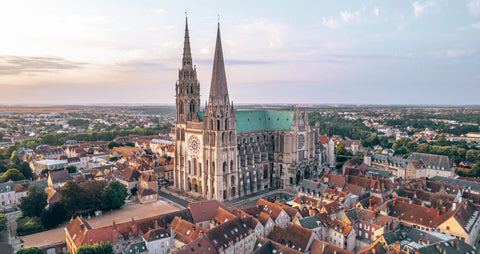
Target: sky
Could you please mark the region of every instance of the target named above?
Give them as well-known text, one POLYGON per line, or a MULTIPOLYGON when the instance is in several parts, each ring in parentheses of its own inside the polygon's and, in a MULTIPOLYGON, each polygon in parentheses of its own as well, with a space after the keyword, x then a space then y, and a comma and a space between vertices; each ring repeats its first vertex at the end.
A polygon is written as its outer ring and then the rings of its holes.
POLYGON ((186 12, 188 16, 193 62, 196 66, 201 88, 202 102, 208 98, 212 68, 217 22, 220 24, 230 98, 235 104, 254 103, 324 104, 480 104, 480 0, 373 1, 285 1, 281 0, 251 1, 215 1, 81 0, 4 1, 0 1, 0 104, 174 104, 175 86, 181 62, 186 12))

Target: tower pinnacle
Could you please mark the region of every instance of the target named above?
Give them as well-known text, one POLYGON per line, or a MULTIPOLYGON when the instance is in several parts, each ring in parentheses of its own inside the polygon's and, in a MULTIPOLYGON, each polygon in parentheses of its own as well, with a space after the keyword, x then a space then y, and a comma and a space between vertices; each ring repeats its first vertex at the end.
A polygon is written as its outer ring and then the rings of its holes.
POLYGON ((221 40, 220 31, 220 24, 218 24, 216 43, 214 56, 214 60, 212 74, 211 86, 210 91, 209 104, 218 106, 223 105, 229 105, 229 102, 227 84, 225 70, 223 55, 221 40))
POLYGON ((188 23, 188 17, 186 17, 185 31, 184 44, 183 54, 182 63, 182 67, 192 67, 192 57, 191 53, 189 36, 188 23))

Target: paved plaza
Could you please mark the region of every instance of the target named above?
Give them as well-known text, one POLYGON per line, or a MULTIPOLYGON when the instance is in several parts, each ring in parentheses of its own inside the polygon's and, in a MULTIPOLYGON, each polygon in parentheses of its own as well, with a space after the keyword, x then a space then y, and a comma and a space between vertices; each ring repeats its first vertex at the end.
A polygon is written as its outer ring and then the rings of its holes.
MULTIPOLYGON (((132 215, 136 219, 140 219, 155 216, 179 210, 179 209, 161 200, 155 202, 146 204, 136 204, 125 207, 119 210, 104 213, 102 217, 85 218, 86 220, 93 228, 111 225, 113 220, 115 220, 117 224, 131 220, 132 215)), ((59 226, 58 228, 22 237, 24 247, 43 246, 65 241, 65 232, 64 228, 68 225, 68 222, 59 226)))

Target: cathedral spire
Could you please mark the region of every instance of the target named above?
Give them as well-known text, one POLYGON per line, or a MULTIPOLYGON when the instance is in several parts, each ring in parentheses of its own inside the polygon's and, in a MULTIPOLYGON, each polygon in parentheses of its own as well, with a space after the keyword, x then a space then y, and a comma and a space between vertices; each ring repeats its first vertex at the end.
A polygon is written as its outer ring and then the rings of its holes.
POLYGON ((185 30, 184 45, 182 63, 182 67, 192 67, 192 58, 190 44, 189 36, 188 23, 188 17, 186 17, 185 30))
POLYGON ((217 35, 216 42, 212 75, 211 86, 210 91, 209 104, 220 106, 218 105, 229 105, 229 102, 227 84, 225 70, 221 41, 220 30, 220 24, 218 23, 217 35))

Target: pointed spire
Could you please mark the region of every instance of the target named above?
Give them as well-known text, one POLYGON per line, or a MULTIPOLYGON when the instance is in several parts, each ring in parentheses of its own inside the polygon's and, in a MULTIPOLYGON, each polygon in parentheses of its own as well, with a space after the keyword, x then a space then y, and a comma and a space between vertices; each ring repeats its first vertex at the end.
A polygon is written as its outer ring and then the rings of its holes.
POLYGON ((217 35, 216 42, 212 75, 211 85, 210 92, 209 104, 218 105, 228 105, 229 103, 227 84, 225 70, 221 41, 220 30, 220 24, 218 23, 217 35))
POLYGON ((184 44, 183 55, 182 62, 182 66, 185 67, 187 66, 191 68, 192 66, 192 57, 191 53, 189 36, 188 23, 188 17, 186 17, 185 31, 184 44))

